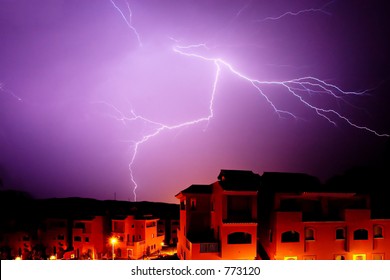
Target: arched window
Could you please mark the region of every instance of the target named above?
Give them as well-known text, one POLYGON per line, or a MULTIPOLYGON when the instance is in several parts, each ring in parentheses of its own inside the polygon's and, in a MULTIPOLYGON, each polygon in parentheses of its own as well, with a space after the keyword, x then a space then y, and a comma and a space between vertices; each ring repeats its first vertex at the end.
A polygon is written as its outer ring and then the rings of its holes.
POLYGON ((305 231, 305 240, 315 240, 314 229, 312 228, 306 228, 305 231))
POLYGON ((383 227, 380 225, 374 225, 374 238, 383 238, 383 227))
POLYGON ((281 236, 281 242, 285 243, 286 242, 299 242, 299 233, 295 231, 285 231, 287 232, 283 232, 281 236))
POLYGON ((368 238, 368 231, 365 229, 358 229, 354 231, 354 240, 367 240, 368 238))
POLYGON ((339 228, 337 229, 336 230, 336 240, 344 240, 345 238, 345 232, 344 228, 339 228))
POLYGON ((252 238, 251 234, 243 232, 235 232, 228 235, 228 244, 251 244, 252 240, 252 238))

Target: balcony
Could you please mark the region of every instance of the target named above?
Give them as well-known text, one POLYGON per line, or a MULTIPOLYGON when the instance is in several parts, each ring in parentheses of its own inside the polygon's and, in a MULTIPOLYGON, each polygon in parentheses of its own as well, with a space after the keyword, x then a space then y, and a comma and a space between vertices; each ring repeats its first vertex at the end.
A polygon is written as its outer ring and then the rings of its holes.
POLYGON ((219 252, 219 243, 200 243, 200 253, 215 253, 219 252))
POLYGON ((126 246, 138 246, 143 245, 145 244, 145 240, 140 240, 142 241, 128 241, 126 242, 126 246))
POLYGON ((201 253, 219 253, 220 251, 220 247, 219 242, 200 242, 196 241, 192 242, 187 239, 185 239, 186 248, 194 254, 201 253))

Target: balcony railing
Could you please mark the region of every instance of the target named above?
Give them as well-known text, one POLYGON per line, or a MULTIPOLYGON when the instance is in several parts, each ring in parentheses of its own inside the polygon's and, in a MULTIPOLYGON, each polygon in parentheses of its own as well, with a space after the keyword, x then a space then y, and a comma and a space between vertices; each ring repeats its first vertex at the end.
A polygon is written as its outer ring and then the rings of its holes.
POLYGON ((142 241, 126 241, 126 246, 134 246, 139 245, 137 246, 143 245, 145 244, 145 240, 140 240, 142 241))
POLYGON ((200 243, 200 253, 212 253, 219 252, 219 244, 217 243, 200 243))

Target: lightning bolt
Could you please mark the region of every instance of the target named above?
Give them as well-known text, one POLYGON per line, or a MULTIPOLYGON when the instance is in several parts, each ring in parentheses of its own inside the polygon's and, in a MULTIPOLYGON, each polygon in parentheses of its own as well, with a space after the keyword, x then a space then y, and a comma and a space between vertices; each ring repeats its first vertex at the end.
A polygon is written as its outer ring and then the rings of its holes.
POLYGON ((135 35, 137 39, 139 47, 143 47, 141 46, 143 45, 139 34, 137 30, 132 24, 132 11, 130 6, 128 2, 126 0, 126 3, 128 11, 128 18, 126 17, 124 13, 117 5, 114 1, 115 0, 110 0, 111 3, 114 7, 119 13, 124 21, 129 28, 135 35))
POLYGON ((19 101, 21 101, 23 100, 12 91, 6 88, 4 84, 5 83, 0 82, 0 92, 2 92, 10 95, 15 98, 19 101))
MULTIPOLYGON (((345 102, 350 104, 343 98, 347 96, 361 96, 366 94, 370 90, 360 91, 345 91, 336 85, 312 76, 306 76, 288 80, 276 81, 265 81, 251 77, 240 71, 227 61, 221 58, 217 57, 202 55, 200 50, 211 50, 205 43, 183 45, 179 45, 180 41, 174 38, 170 37, 168 38, 175 42, 171 49, 175 54, 193 59, 201 60, 215 67, 215 74, 210 93, 209 106, 208 114, 198 118, 174 124, 167 124, 159 122, 137 114, 132 109, 129 117, 112 104, 102 101, 116 113, 111 116, 125 125, 130 122, 140 121, 149 127, 150 132, 145 133, 137 140, 131 141, 133 150, 129 165, 130 179, 133 186, 134 201, 137 201, 137 190, 139 187, 136 181, 133 170, 134 165, 141 146, 164 131, 170 131, 203 123, 209 123, 214 115, 213 109, 215 96, 217 91, 220 76, 222 71, 226 71, 247 82, 265 101, 271 107, 278 117, 299 118, 292 112, 278 108, 264 88, 270 85, 280 87, 287 94, 292 96, 307 108, 331 124, 337 126, 338 121, 344 122, 355 128, 371 133, 379 137, 390 137, 390 134, 382 133, 363 125, 358 124, 351 120, 346 116, 336 110, 322 107, 313 104, 305 99, 305 95, 327 95, 331 98, 345 102)), ((332 1, 317 9, 307 9, 296 12, 287 12, 277 17, 269 17, 262 20, 277 20, 289 15, 296 16, 304 13, 319 12, 330 15, 322 9, 334 2, 332 1)), ((135 28, 131 25, 131 10, 129 4, 127 3, 130 16, 127 20, 122 11, 112 0, 110 0, 113 6, 117 9, 128 26, 136 35, 140 46, 142 46, 139 35, 135 28)))
POLYGON ((331 16, 331 14, 323 9, 328 6, 334 2, 335 1, 332 1, 325 4, 319 8, 312 8, 300 10, 295 12, 289 11, 286 12, 278 16, 272 17, 267 17, 263 19, 259 20, 255 20, 254 22, 261 22, 274 20, 278 20, 287 16, 297 16, 306 13, 322 13, 326 15, 331 16))
POLYGON ((142 116, 138 115, 131 109, 131 116, 127 116, 123 112, 113 105, 109 103, 105 102, 97 102, 102 103, 112 108, 116 112, 117 116, 113 115, 111 116, 118 121, 121 121, 124 125, 128 122, 141 121, 145 123, 154 127, 151 132, 146 134, 136 141, 133 141, 133 153, 129 165, 130 179, 134 187, 133 188, 134 201, 137 201, 137 196, 136 192, 138 185, 134 177, 133 166, 137 156, 140 146, 145 143, 152 138, 158 135, 162 132, 166 130, 173 130, 182 128, 198 124, 204 122, 209 122, 213 118, 214 114, 213 110, 214 98, 216 91, 221 69, 219 64, 215 63, 216 70, 209 105, 209 111, 208 115, 194 120, 191 120, 176 124, 169 125, 154 121, 142 116))

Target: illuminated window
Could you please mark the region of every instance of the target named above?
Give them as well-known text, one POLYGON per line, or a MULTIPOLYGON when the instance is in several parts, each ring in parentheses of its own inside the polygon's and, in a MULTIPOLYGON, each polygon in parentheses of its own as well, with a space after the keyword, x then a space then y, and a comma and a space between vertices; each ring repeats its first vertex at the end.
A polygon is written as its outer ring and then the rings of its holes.
POLYGON ((379 225, 375 225, 374 228, 374 238, 383 238, 383 227, 379 225))
POLYGON ((228 235, 228 244, 251 244, 252 238, 251 234, 243 232, 235 232, 228 235))
POLYGON ((345 229, 343 228, 338 228, 340 229, 336 229, 336 240, 344 240, 345 238, 345 229))
POLYGON ((297 260, 297 256, 286 256, 285 255, 284 260, 297 260))
POLYGON ((303 256, 303 260, 316 260, 316 256, 314 255, 311 255, 307 256, 303 256))
POLYGON ((191 198, 190 201, 190 209, 192 210, 196 210, 196 199, 195 198, 191 198))
POLYGON ((346 259, 344 255, 335 255, 335 260, 345 260, 346 259))
POLYGON ((310 228, 306 228, 308 229, 305 229, 305 240, 315 240, 314 233, 314 229, 310 228))
POLYGON ((286 231, 288 232, 283 232, 281 236, 281 241, 282 243, 293 242, 299 242, 300 237, 298 232, 294 231, 286 231))
POLYGON ((372 254, 372 259, 375 260, 384 260, 384 254, 372 254))
POLYGON ((366 260, 366 254, 354 254, 353 256, 353 260, 366 260))
POLYGON ((358 229, 354 231, 354 240, 368 240, 368 231, 365 229, 358 229))

